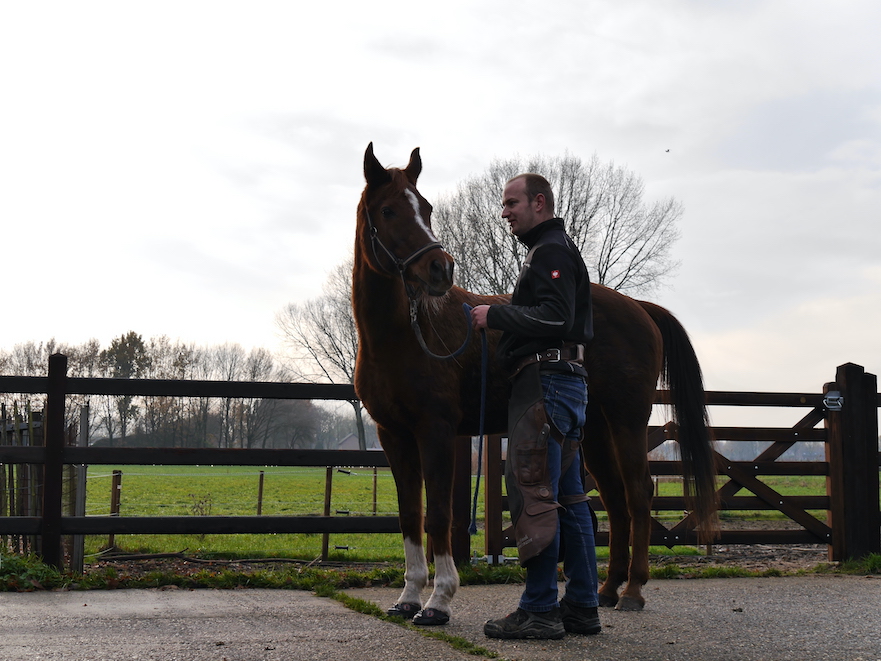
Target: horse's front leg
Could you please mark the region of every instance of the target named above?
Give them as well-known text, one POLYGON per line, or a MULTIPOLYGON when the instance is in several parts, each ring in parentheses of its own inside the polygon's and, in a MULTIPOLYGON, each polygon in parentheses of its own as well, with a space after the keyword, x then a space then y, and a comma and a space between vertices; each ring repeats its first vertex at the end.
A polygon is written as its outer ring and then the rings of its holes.
POLYGON ((459 585, 459 577, 452 553, 451 533, 452 523, 452 496, 454 473, 454 438, 451 429, 449 435, 437 435, 420 441, 427 500, 426 531, 430 539, 434 557, 435 570, 434 589, 424 608, 414 620, 414 624, 425 625, 440 625, 448 623, 452 610, 451 603, 459 585))
POLYGON ((377 431, 393 475, 397 491, 399 522, 403 537, 405 556, 405 582, 403 590, 395 604, 387 610, 388 614, 410 619, 422 610, 421 593, 428 582, 428 568, 423 543, 422 476, 418 448, 413 437, 403 438, 393 434, 379 425, 377 431))

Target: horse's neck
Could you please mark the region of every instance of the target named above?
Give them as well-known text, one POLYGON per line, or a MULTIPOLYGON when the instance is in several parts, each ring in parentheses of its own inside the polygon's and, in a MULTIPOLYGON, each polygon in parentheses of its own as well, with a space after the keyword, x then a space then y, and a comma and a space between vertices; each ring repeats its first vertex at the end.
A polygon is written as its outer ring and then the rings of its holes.
POLYGON ((409 303, 400 281, 378 274, 370 268, 360 255, 356 257, 353 272, 353 311, 361 342, 365 347, 375 340, 393 340, 397 342, 409 337, 409 303))

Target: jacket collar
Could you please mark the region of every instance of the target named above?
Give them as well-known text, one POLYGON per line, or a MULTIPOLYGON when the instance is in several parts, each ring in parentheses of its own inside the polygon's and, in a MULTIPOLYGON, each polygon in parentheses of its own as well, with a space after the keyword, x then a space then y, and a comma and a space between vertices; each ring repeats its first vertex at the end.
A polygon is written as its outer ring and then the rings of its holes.
POLYGON ((564 230, 564 221, 560 218, 553 218, 539 224, 517 239, 528 248, 534 247, 539 240, 546 232, 557 229, 564 230))

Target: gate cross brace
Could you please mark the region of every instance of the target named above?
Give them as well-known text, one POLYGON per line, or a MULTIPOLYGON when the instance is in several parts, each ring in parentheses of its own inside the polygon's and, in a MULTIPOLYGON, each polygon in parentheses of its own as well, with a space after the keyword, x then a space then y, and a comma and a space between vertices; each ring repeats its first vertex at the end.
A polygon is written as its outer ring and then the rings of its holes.
MULTIPOLYGON (((730 479, 717 490, 717 497, 721 503, 735 495, 741 488, 745 488, 804 527, 819 538, 821 543, 831 543, 831 529, 804 510, 794 506, 783 496, 747 472, 730 464, 729 460, 714 450, 717 466, 721 469, 719 474, 726 474, 730 479)), ((755 458, 754 461, 775 461, 794 445, 796 441, 775 441, 755 458)), ((805 429, 812 429, 826 417, 822 407, 815 407, 793 426, 794 432, 805 429)), ((668 532, 683 532, 693 530, 696 526, 693 512, 689 514, 671 528, 668 532)))

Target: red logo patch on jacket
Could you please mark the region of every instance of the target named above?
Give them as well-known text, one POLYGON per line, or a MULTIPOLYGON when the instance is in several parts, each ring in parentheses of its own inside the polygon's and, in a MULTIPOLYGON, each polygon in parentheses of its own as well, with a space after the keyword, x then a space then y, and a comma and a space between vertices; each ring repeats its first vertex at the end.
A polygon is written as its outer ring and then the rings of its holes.
POLYGON ((560 270, 551 270, 551 278, 554 279, 559 279, 561 276, 560 270))

